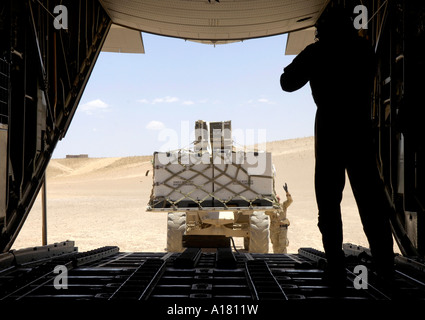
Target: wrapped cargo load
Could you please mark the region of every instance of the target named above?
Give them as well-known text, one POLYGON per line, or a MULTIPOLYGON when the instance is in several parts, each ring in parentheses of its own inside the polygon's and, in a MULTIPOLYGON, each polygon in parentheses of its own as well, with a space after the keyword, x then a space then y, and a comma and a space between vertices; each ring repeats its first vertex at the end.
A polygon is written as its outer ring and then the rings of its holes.
MULTIPOLYGON (((171 209, 180 210, 195 208, 203 209, 214 208, 231 209, 238 208, 271 207, 275 201, 274 182, 274 177, 271 153, 262 151, 233 151, 229 149, 213 149, 212 153, 205 151, 205 148, 200 148, 198 152, 183 150, 168 152, 155 152, 153 159, 153 186, 148 209, 155 211, 163 211, 171 209)), ((197 140, 203 146, 207 145, 202 139, 197 140)))

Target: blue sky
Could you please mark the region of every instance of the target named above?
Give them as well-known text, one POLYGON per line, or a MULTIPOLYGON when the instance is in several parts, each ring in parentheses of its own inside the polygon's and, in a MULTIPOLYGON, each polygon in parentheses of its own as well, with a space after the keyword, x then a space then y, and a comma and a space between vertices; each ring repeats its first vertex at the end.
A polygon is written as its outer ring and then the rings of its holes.
POLYGON ((237 43, 213 46, 143 33, 145 54, 101 53, 97 61, 68 132, 64 139, 59 142, 52 157, 61 159, 67 154, 87 153, 91 157, 111 157, 149 155, 156 151, 190 146, 195 120, 217 121, 232 120, 232 128, 237 134, 235 144, 240 145, 259 142, 289 139, 313 135, 315 108, 309 85, 294 93, 285 93, 280 89, 279 79, 283 69, 295 56, 285 56, 286 35, 249 40, 237 43))

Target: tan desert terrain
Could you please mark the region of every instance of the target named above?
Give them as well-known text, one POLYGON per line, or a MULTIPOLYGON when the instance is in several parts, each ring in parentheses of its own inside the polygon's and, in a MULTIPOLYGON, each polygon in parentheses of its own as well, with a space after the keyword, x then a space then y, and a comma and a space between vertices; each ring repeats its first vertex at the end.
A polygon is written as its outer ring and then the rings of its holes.
MULTIPOLYGON (((167 214, 163 212, 146 212, 146 208, 152 188, 152 168, 150 155, 118 158, 52 159, 47 170, 47 190, 48 242, 53 243, 73 239, 81 252, 107 245, 117 245, 122 253, 138 251, 151 252, 165 251, 166 243, 166 228, 167 214), (149 169, 149 176, 144 176, 149 169)), ((276 189, 283 201, 285 198, 282 186, 286 181, 294 200, 287 213, 291 224, 288 230, 289 245, 288 253, 296 253, 300 247, 311 247, 322 250, 321 238, 317 225, 317 210, 314 189, 314 145, 312 137, 271 142, 267 144, 267 151, 271 151, 277 174, 276 181, 276 189)), ((361 224, 354 198, 347 179, 342 206, 344 229, 344 241, 364 246, 368 246, 361 224)), ((13 247, 16 249, 41 245, 41 198, 39 195, 13 247)), ((237 247, 242 248, 243 239, 235 239, 237 247)))

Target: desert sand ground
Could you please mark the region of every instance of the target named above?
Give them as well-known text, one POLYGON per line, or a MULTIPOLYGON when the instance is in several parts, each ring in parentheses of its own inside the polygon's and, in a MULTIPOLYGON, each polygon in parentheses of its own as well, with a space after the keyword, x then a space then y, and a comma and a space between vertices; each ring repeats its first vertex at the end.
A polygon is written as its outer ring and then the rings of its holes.
MULTIPOLYGON (((119 158, 57 159, 51 160, 47 172, 47 190, 48 242, 53 243, 73 239, 80 252, 108 245, 117 245, 121 252, 143 251, 148 252, 164 252, 166 245, 166 230, 167 212, 147 212, 146 208, 152 188, 152 167, 150 155, 119 158), (144 175, 150 170, 148 176, 144 175)), ((312 247, 323 251, 320 233, 317 226, 317 210, 314 189, 314 145, 312 137, 271 142, 267 144, 267 150, 272 152, 273 162, 277 172, 276 189, 281 198, 285 199, 282 185, 286 182, 295 202, 288 209, 287 215, 291 223, 288 232, 289 244, 288 253, 296 253, 300 247, 312 247)), ((344 232, 344 241, 364 246, 368 246, 361 224, 354 198, 347 179, 342 205, 344 232)), ((17 249, 41 245, 41 198, 39 195, 13 247, 17 249)), ((242 248, 242 239, 235 238, 236 246, 242 248)))

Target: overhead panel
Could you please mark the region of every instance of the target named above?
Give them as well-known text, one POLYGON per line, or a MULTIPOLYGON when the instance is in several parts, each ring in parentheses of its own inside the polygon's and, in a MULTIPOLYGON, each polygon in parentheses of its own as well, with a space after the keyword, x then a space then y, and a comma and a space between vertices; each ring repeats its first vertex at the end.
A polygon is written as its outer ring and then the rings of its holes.
POLYGON ((142 38, 140 31, 127 28, 123 27, 113 24, 110 29, 108 33, 107 37, 103 45, 102 50, 104 52, 134 53, 145 53, 142 38))
POLYGON ((204 0, 99 0, 114 23, 119 25, 150 33, 192 40, 202 40, 217 43, 276 35, 306 28, 313 26, 319 15, 330 0, 220 0, 220 2, 204 0))
POLYGON ((286 46, 285 54, 288 55, 295 55, 299 53, 307 46, 315 41, 315 27, 305 29, 292 32, 291 31, 288 35, 286 46))

